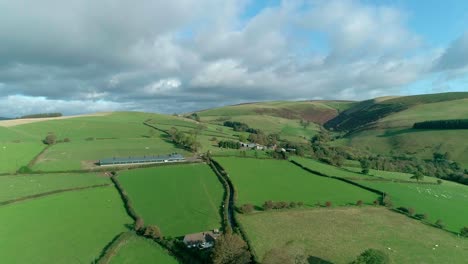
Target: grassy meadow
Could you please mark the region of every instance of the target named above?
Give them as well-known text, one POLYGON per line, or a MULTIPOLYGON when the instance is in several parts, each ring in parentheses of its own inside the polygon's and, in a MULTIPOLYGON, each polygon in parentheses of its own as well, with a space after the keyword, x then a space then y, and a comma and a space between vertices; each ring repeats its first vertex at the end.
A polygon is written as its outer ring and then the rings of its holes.
POLYGON ((257 257, 261 261, 266 253, 270 250, 280 248, 297 255, 302 255, 311 261, 318 258, 334 263, 349 263, 365 250, 369 248, 379 249, 387 253, 393 263, 464 263, 468 256, 468 240, 459 238, 447 232, 422 224, 418 221, 380 207, 369 207, 305 209, 263 212, 247 215, 239 215, 239 219, 246 231, 257 257))
POLYGON ((114 187, 101 187, 92 189, 62 193, 0 207, 0 255, 3 263, 89 263, 98 257, 104 247, 118 234, 126 230, 125 224, 131 224, 132 220, 127 215, 122 205, 122 200, 114 187))
POLYGON ((158 137, 152 138, 136 138, 128 139, 100 140, 63 143, 55 144, 44 152, 35 163, 32 168, 33 170, 44 171, 57 171, 85 169, 94 166, 94 163, 103 158, 137 156, 165 154, 176 152, 186 155, 189 153, 184 150, 176 147, 170 142, 158 137))
POLYGON ((11 200, 31 195, 33 195, 61 189, 67 189, 77 187, 83 187, 101 184, 111 183, 108 177, 106 177, 96 174, 91 173, 71 174, 62 173, 64 174, 39 174, 23 175, 1 176, 0 179, 0 202, 11 200))
MULTIPOLYGON (((415 181, 412 183, 404 183, 394 182, 391 180, 409 180, 409 175, 401 173, 391 172, 384 172, 375 170, 371 170, 369 176, 364 174, 356 173, 345 170, 309 159, 301 158, 293 158, 299 163, 309 168, 331 176, 341 177, 351 179, 361 184, 378 190, 386 193, 390 196, 395 207, 405 207, 414 208, 417 213, 424 213, 428 215, 428 221, 433 223, 440 218, 445 224, 447 229, 455 232, 459 232, 461 228, 468 225, 468 212, 465 208, 468 203, 468 187, 457 183, 443 180, 441 185, 433 184, 419 184, 415 181), (375 181, 376 178, 382 178, 382 181, 375 181), (370 182, 368 179, 374 179, 370 182)), ((423 183, 435 183, 438 178, 428 177, 424 177, 423 183)))
POLYGON ((5 127, 0 127, 0 173, 11 173, 16 171, 22 166, 26 165, 37 155, 46 147, 42 142, 36 140, 29 135, 24 135, 13 131, 9 128, 5 127))
POLYGON ((113 264, 145 264, 152 263, 171 264, 175 264, 179 262, 176 259, 168 254, 160 245, 153 241, 148 239, 137 236, 133 236, 127 240, 123 246, 121 246, 116 255, 112 257, 110 263, 113 264))
POLYGON ((257 206, 261 206, 266 200, 281 201, 302 201, 305 205, 312 206, 319 202, 323 205, 326 201, 330 201, 335 205, 340 205, 355 204, 359 199, 369 204, 379 196, 368 191, 340 181, 319 176, 308 172, 298 167, 287 161, 245 158, 223 157, 214 158, 223 166, 232 180, 237 192, 237 204, 240 205, 247 203, 251 203, 257 206))
POLYGON ((141 216, 146 224, 155 224, 159 226, 164 236, 181 236, 187 234, 205 231, 220 227, 221 223, 220 208, 223 196, 223 188, 216 176, 207 165, 201 164, 188 164, 184 165, 166 166, 156 168, 138 169, 121 172, 118 178, 129 196, 137 213, 141 216))

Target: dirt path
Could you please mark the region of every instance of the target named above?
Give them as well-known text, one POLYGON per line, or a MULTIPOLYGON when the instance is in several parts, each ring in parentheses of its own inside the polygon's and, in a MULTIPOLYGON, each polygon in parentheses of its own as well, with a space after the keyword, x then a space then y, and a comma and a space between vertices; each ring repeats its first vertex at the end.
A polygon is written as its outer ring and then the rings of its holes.
POLYGON ((110 112, 104 112, 102 113, 89 114, 83 115, 63 116, 59 117, 43 118, 32 118, 18 119, 6 120, 0 121, 0 126, 5 127, 11 127, 26 124, 45 121, 54 120, 70 119, 71 118, 84 117, 101 116, 105 116, 111 114, 110 112))

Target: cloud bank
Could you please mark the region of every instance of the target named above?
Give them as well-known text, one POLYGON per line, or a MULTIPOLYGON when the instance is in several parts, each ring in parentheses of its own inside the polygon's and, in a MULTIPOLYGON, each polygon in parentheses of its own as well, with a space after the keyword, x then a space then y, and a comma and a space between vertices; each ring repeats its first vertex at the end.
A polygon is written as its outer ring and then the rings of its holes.
POLYGON ((263 100, 336 99, 363 99, 383 95, 400 94, 404 87, 434 74, 464 79, 468 73, 468 31, 444 49, 427 48, 422 37, 410 30, 406 24, 407 16, 404 11, 388 6, 366 4, 356 1, 282 1, 279 5, 267 6, 252 15, 247 15, 254 1, 225 0, 222 5, 216 0, 132 1, 119 0, 107 1, 75 0, 63 2, 54 0, 34 1, 0 1, 0 38, 2 42, 0 49, 0 116, 15 116, 46 111, 73 114, 87 112, 119 110, 135 110, 172 113, 188 111, 226 104, 263 100))

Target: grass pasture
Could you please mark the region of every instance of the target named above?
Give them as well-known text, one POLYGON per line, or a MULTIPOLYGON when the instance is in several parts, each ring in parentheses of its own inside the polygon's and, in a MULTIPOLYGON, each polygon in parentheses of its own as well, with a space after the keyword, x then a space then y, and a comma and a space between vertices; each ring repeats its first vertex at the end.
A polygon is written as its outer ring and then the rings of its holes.
POLYGON ((162 247, 155 242, 151 240, 140 237, 135 235, 131 237, 125 243, 118 251, 116 255, 112 257, 110 263, 113 264, 145 264, 152 263, 171 264, 175 264, 179 262, 176 259, 168 254, 162 247))
POLYGON ((159 226, 164 236, 181 236, 187 234, 205 231, 220 227, 221 223, 221 219, 219 210, 222 203, 223 193, 223 188, 216 176, 206 164, 187 164, 186 165, 164 166, 153 168, 139 169, 122 172, 118 178, 129 196, 137 213, 144 219, 145 224, 155 224, 159 226))
POLYGON ((187 152, 179 148, 176 148, 172 143, 160 138, 156 137, 154 138, 141 138, 129 139, 107 140, 101 140, 61 143, 54 145, 43 153, 34 165, 32 170, 47 171, 53 171, 76 170, 88 168, 94 164, 98 160, 104 158, 116 157, 137 156, 167 154, 177 152, 187 156, 187 152))
POLYGON ((33 195, 61 189, 67 189, 77 187, 83 187, 101 184, 111 183, 109 178, 91 173, 84 173, 82 174, 39 174, 23 175, 1 176, 0 179, 0 202, 11 200, 31 195, 33 195))
POLYGON ((125 224, 131 224, 132 220, 128 217, 122 205, 122 200, 114 187, 101 187, 86 190, 67 192, 0 207, 0 254, 3 263, 89 263, 99 256, 104 247, 118 234, 126 230, 125 224))
POLYGON ((404 184, 405 183, 382 182, 358 181, 361 184, 383 191, 390 195, 395 207, 410 207, 415 209, 416 213, 426 213, 428 216, 428 221, 432 223, 440 219, 445 223, 447 229, 454 232, 459 232, 461 228, 468 225, 468 213, 467 209, 468 199, 468 187, 460 184, 445 181, 440 185, 404 184))
POLYGON ((359 208, 336 208, 306 209, 287 211, 262 212, 249 215, 240 215, 239 218, 260 261, 262 260, 265 253, 272 249, 279 248, 297 252, 296 254, 303 255, 311 261, 313 257, 336 263, 349 263, 365 250, 369 248, 375 248, 386 252, 393 263, 465 263, 468 258, 468 240, 460 238, 441 230, 422 224, 418 221, 380 207, 369 207, 359 208))
POLYGON ((357 200, 362 200, 366 203, 370 203, 378 197, 378 195, 357 187, 340 181, 319 176, 308 172, 298 167, 287 161, 263 159, 223 157, 214 158, 221 164, 230 176, 237 191, 237 204, 240 205, 247 203, 251 203, 257 206, 261 206, 266 200, 281 201, 302 201, 305 205, 312 206, 319 202, 331 201, 335 205, 340 205, 355 204, 357 200))
POLYGON ((42 142, 36 140, 28 135, 24 135, 16 132, 9 128, 4 127, 0 127, 0 173, 12 173, 18 170, 22 166, 26 165, 38 154, 46 147, 42 142))
MULTIPOLYGON (((387 193, 391 198, 395 207, 410 207, 415 209, 417 213, 427 213, 429 221, 433 223, 440 219, 446 224, 446 228, 451 231, 458 232, 464 226, 468 226, 468 211, 466 210, 468 202, 468 186, 444 180, 441 185, 433 184, 419 184, 415 181, 412 183, 401 183, 391 180, 409 180, 409 174, 371 170, 369 176, 348 171, 313 160, 309 159, 295 157, 294 160, 309 168, 331 176, 349 178, 358 183, 378 190, 387 193), (375 181, 376 177, 385 179, 382 181, 375 181), (371 182, 367 179, 373 179, 371 182)), ((431 177, 425 177, 422 182, 427 183, 435 183, 438 179, 431 177)))

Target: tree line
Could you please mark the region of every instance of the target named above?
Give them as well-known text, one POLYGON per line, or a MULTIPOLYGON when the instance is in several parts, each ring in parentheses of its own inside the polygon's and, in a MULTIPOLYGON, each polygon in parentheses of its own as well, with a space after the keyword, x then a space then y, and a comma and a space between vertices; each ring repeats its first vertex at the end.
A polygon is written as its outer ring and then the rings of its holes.
POLYGON ((199 129, 195 129, 191 131, 188 133, 181 131, 174 127, 172 127, 168 132, 169 135, 172 141, 177 145, 181 147, 189 150, 193 152, 197 152, 201 147, 201 143, 197 141, 197 137, 201 130, 201 128, 199 129))
POLYGON ((450 120, 436 120, 420 122, 414 123, 413 128, 416 129, 468 129, 468 119, 454 119, 450 120))
POLYGON ((19 119, 34 118, 46 118, 55 117, 59 117, 63 116, 62 113, 58 113, 58 112, 56 113, 42 113, 36 114, 26 115, 19 117, 19 119))
POLYGON ((233 128, 234 131, 241 132, 246 132, 256 134, 260 131, 257 129, 251 128, 246 124, 241 122, 233 121, 225 121, 223 124, 223 126, 229 127, 233 128))
POLYGON ((239 149, 241 148, 241 144, 239 142, 228 140, 224 141, 219 141, 218 143, 218 147, 222 148, 239 149))

